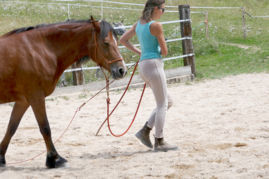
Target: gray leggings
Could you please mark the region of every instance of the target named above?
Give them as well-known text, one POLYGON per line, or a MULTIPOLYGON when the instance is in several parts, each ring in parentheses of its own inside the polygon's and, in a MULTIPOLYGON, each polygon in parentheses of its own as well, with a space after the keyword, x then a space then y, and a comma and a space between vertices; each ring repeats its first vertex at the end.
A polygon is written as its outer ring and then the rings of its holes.
POLYGON ((155 137, 159 138, 163 138, 163 131, 166 113, 167 109, 169 109, 172 105, 172 101, 171 97, 167 94, 167 89, 166 78, 164 70, 164 65, 162 59, 147 59, 139 62, 139 73, 141 77, 152 90, 155 98, 156 103, 156 107, 152 112, 148 120, 148 127, 153 128, 155 125, 155 137))

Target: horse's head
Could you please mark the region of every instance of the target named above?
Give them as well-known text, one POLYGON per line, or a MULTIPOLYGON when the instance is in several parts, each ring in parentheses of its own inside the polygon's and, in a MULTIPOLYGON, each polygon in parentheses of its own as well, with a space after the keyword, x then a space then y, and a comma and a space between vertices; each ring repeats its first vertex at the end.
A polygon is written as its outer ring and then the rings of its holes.
POLYGON ((94 36, 93 34, 94 42, 94 54, 91 54, 92 59, 99 65, 109 71, 114 79, 118 79, 124 77, 127 71, 127 69, 124 61, 120 53, 117 44, 118 46, 118 41, 117 36, 113 28, 108 22, 104 21, 98 22, 96 20, 95 22, 93 18, 91 20, 94 27, 94 36))

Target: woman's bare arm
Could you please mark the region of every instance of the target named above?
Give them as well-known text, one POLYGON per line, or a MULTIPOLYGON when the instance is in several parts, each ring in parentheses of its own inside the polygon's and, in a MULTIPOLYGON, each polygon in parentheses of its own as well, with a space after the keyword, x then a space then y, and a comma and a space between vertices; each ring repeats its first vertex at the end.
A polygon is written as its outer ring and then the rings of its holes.
POLYGON ((163 31, 162 25, 158 22, 153 22, 155 23, 152 23, 150 27, 150 31, 152 35, 156 36, 157 39, 159 43, 161 50, 161 54, 162 56, 166 56, 168 54, 168 50, 165 40, 164 36, 163 31))
POLYGON ((126 32, 124 33, 120 39, 120 43, 130 50, 140 55, 141 55, 141 50, 137 48, 131 43, 129 41, 132 37, 136 35, 135 28, 136 28, 136 24, 134 24, 132 28, 126 32))

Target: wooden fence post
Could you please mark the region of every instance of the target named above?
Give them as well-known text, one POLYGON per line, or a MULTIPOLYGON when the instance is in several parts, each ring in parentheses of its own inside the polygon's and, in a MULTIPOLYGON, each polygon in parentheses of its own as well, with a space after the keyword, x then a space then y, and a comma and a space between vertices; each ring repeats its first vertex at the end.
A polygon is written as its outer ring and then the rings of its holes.
MULTIPOLYGON (((182 41, 183 55, 193 54, 194 54, 194 52, 192 40, 192 34, 191 21, 187 21, 185 22, 180 22, 181 33, 181 37, 183 38, 186 37, 190 37, 190 39, 186 39, 182 41)), ((190 6, 188 5, 180 5, 178 6, 179 12, 179 16, 180 20, 190 20, 190 6)), ((196 76, 195 62, 195 58, 194 55, 186 57, 184 57, 184 66, 191 66, 191 71, 194 76, 196 76)))
MULTIPOLYGON (((82 70, 80 71, 74 71, 72 72, 73 76, 73 85, 83 85, 84 83, 84 79, 83 72, 82 70)), ((72 65, 72 69, 79 68, 81 68, 81 64, 75 63, 73 64, 72 65)))

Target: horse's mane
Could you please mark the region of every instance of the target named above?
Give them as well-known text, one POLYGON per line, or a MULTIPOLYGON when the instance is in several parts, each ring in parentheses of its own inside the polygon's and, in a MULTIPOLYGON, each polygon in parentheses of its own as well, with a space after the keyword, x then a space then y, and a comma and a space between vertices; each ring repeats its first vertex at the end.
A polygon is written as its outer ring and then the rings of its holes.
MULTIPOLYGON (((33 30, 36 29, 44 28, 45 27, 49 27, 57 25, 71 24, 74 23, 91 23, 94 21, 90 20, 68 20, 64 22, 63 22, 48 24, 41 24, 34 26, 24 27, 16 29, 13 30, 3 35, 5 36, 9 36, 11 35, 20 33, 33 30)), ((114 36, 117 38, 117 34, 116 32, 111 25, 107 22, 103 20, 100 23, 101 33, 100 35, 103 40, 107 35, 109 31, 112 31, 114 36)))

